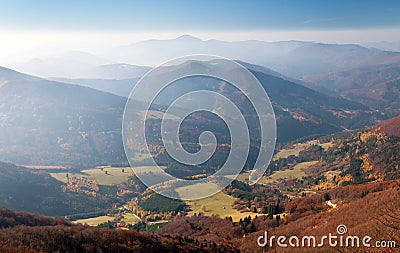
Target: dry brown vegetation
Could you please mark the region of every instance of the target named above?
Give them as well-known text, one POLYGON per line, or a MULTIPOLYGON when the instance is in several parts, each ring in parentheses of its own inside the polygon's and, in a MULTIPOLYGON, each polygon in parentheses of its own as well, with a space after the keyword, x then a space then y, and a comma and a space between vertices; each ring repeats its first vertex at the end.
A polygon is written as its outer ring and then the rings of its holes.
POLYGON ((155 235, 133 231, 121 230, 114 230, 102 228, 95 228, 87 226, 71 224, 61 219, 55 219, 37 215, 0 209, 0 252, 7 252, 11 253, 24 252, 125 252, 228 252, 237 252, 233 247, 227 244, 225 245, 209 241, 201 241, 188 237, 164 235, 155 235))
MULTIPOLYGON (((175 221, 159 230, 158 233, 195 237, 202 239, 215 240, 220 243, 231 242, 242 252, 261 252, 261 248, 257 244, 257 238, 267 230, 270 235, 284 235, 288 237, 292 235, 302 236, 307 235, 313 235, 318 238, 329 233, 335 234, 337 225, 342 224, 347 225, 349 235, 356 235, 361 238, 366 235, 371 236, 374 242, 378 240, 392 240, 396 242, 397 248, 387 249, 386 253, 399 251, 400 239, 400 204, 398 200, 400 196, 400 180, 394 181, 375 182, 361 185, 352 185, 338 188, 294 200, 287 204, 285 214, 280 215, 280 219, 274 218, 270 219, 265 216, 250 220, 247 224, 232 222, 228 219, 221 219, 214 217, 196 216, 192 217, 179 217, 175 221), (333 208, 326 203, 328 198, 337 206, 333 208)), ((375 248, 331 248, 326 246, 322 248, 312 249, 274 248, 271 252, 386 252, 375 248)))

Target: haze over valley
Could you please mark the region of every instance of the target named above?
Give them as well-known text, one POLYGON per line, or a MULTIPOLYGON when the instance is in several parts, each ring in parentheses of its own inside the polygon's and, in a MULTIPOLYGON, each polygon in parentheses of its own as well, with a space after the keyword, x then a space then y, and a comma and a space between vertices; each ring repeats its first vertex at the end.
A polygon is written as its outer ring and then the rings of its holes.
POLYGON ((314 1, 297 1, 290 4, 270 1, 239 2, 220 1, 190 2, 158 1, 149 3, 110 1, 61 2, 43 1, 32 2, 0 3, 0 177, 0 252, 280 252, 398 252, 400 245, 400 81, 400 23, 398 2, 342 1, 321 4, 314 1), (325 240, 328 235, 341 238, 335 246, 325 240), (371 238, 369 247, 361 238, 371 238), (356 243, 357 237, 361 246, 341 244, 356 243), (283 236, 288 247, 281 246, 283 236))

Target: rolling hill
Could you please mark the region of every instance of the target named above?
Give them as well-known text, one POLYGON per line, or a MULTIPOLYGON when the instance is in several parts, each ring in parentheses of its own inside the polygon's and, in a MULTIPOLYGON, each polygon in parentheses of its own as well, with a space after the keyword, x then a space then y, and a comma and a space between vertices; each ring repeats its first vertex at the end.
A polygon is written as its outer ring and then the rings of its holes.
MULTIPOLYGON (((0 79, 3 83, 0 87, 0 125, 2 129, 0 136, 0 159, 6 161, 18 164, 31 165, 63 165, 75 167, 87 167, 107 163, 125 163, 126 161, 122 145, 121 128, 121 121, 126 99, 115 95, 86 87, 47 80, 19 73, 8 69, 0 68, 0 79)), ((249 68, 255 68, 259 71, 253 71, 268 93, 272 102, 278 122, 278 142, 285 142, 311 135, 320 135, 372 125, 381 116, 367 107, 360 104, 343 99, 331 97, 279 77, 267 74, 265 68, 249 65, 249 68)), ((189 84, 183 88, 174 88, 167 92, 164 102, 162 96, 157 102, 160 106, 170 103, 168 94, 179 94, 195 87, 208 84, 199 79, 197 84, 189 84)), ((179 71, 179 66, 165 68, 165 75, 172 71, 179 71)), ((226 89, 224 93, 232 97, 236 96, 232 90, 226 89)), ((85 84, 100 89, 101 84, 92 84, 85 84)), ((102 89, 112 89, 106 83, 102 89)), ((246 111, 248 104, 241 104, 246 111)), ((116 86, 122 85, 117 80, 116 86)), ((211 85, 214 89, 220 87, 211 85)), ((246 114, 252 114, 249 110, 246 114)))
POLYGON ((375 129, 384 133, 389 136, 399 136, 400 138, 400 117, 396 117, 382 122, 374 126, 373 129, 375 129))
POLYGON ((17 164, 34 165, 48 165, 87 166, 115 161, 119 162, 124 160, 124 156, 120 128, 123 109, 125 102, 124 98, 107 93, 80 86, 61 83, 42 79, 22 74, 5 68, 1 68, 0 75, 2 82, 0 89, 0 125, 2 130, 0 134, 0 159, 4 161, 10 161, 17 164))
POLYGON ((396 63, 379 65, 377 66, 370 66, 355 68, 339 71, 335 71, 321 74, 304 76, 303 80, 308 87, 325 93, 337 95, 372 107, 384 111, 388 113, 392 112, 398 115, 398 111, 400 108, 399 100, 400 92, 399 80, 400 74, 400 63, 396 63))

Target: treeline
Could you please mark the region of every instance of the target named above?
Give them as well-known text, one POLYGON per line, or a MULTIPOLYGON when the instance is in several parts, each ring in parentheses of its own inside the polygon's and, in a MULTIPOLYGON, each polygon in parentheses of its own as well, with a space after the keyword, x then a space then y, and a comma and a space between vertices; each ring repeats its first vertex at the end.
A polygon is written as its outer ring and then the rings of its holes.
POLYGON ((158 236, 134 231, 118 230, 114 230, 77 225, 66 226, 62 225, 57 226, 35 227, 22 226, 0 230, 0 252, 105 252, 144 252, 148 253, 165 252, 237 252, 233 247, 222 245, 216 245, 214 246, 212 242, 200 241, 187 237, 158 236))
POLYGON ((141 208, 146 211, 157 212, 155 213, 173 212, 178 213, 176 212, 184 211, 186 207, 185 203, 179 200, 167 198, 167 197, 155 193, 151 193, 151 194, 146 195, 140 199, 139 204, 141 208))
POLYGON ((46 217, 41 215, 24 212, 18 212, 10 210, 0 207, 0 229, 18 226, 20 225, 31 226, 42 226, 65 225, 69 225, 70 223, 63 219, 59 218, 46 217))

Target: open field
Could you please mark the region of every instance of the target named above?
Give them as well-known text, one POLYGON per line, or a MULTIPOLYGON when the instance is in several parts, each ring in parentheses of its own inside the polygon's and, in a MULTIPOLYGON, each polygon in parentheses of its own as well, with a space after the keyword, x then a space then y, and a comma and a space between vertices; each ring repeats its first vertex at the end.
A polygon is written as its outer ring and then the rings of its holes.
POLYGON ((140 220, 141 219, 134 214, 129 213, 123 214, 123 219, 120 220, 128 224, 135 224, 139 222, 140 220))
MULTIPOLYGON (((152 110, 148 110, 147 113, 147 119, 163 119, 163 117, 168 120, 178 120, 181 119, 177 116, 172 114, 168 114, 161 111, 152 110)), ((146 115, 146 111, 144 110, 137 113, 142 117, 144 117, 146 115)))
MULTIPOLYGON (((240 174, 236 177, 236 180, 246 183, 248 183, 249 176, 251 172, 252 171, 248 171, 244 172, 240 174)), ((266 177, 264 176, 256 183, 259 184, 264 184, 266 181, 266 177)), ((226 175, 228 176, 224 176, 231 179, 235 178, 235 175, 226 175)))
MULTIPOLYGON (((110 167, 104 166, 106 167, 98 167, 90 169, 86 169, 81 171, 77 173, 68 173, 70 177, 86 177, 90 179, 95 180, 98 184, 103 185, 113 185, 120 184, 126 181, 129 176, 133 175, 133 170, 129 167, 110 167), (124 172, 121 171, 124 170, 124 172)), ((52 177, 64 183, 67 183, 66 172, 62 172, 58 173, 49 173, 52 177)), ((134 169, 140 173, 149 172, 155 172, 157 167, 151 166, 139 166, 134 169)))
POLYGON ((293 144, 293 148, 288 148, 282 149, 275 155, 273 159, 276 160, 280 158, 286 158, 292 155, 297 156, 298 156, 300 151, 304 150, 305 148, 314 144, 319 144, 318 140, 313 140, 303 143, 299 143, 293 144))
MULTIPOLYGON (((108 221, 113 221, 115 217, 111 216, 99 216, 97 217, 85 219, 82 219, 74 221, 73 222, 73 223, 77 223, 86 224, 92 226, 96 226, 100 224, 104 223, 108 221)), ((127 214, 123 214, 123 218, 121 219, 121 223, 122 221, 128 224, 135 224, 141 220, 134 214, 128 213, 127 214)))
POLYGON ((329 149, 330 147, 334 146, 334 144, 331 140, 331 142, 323 143, 319 144, 325 151, 329 149))
POLYGON ((281 171, 276 171, 271 175, 267 178, 266 183, 271 183, 275 182, 279 179, 283 179, 296 178, 300 179, 304 176, 306 176, 302 169, 306 168, 309 166, 316 164, 319 161, 309 161, 311 162, 306 162, 300 163, 295 165, 293 169, 289 169, 281 171))
POLYGON ((212 183, 198 183, 198 184, 187 186, 177 188, 176 191, 180 196, 181 198, 186 199, 188 198, 185 196, 190 196, 190 198, 200 198, 203 196, 199 195, 205 190, 203 189, 207 189, 207 193, 208 191, 213 192, 219 192, 219 190, 220 190, 216 184, 212 183))
MULTIPOLYGON (((240 174, 236 177, 236 180, 243 182, 248 182, 248 180, 250 172, 248 171, 246 172, 244 172, 240 174)), ((231 179, 235 178, 235 175, 226 175, 228 176, 224 176, 231 179)))
POLYGON ((55 170, 55 169, 59 170, 63 170, 68 169, 67 167, 59 165, 20 165, 22 166, 29 169, 47 170, 55 170))
POLYGON ((289 148, 281 149, 273 158, 273 160, 276 160, 280 158, 286 158, 292 155, 297 156, 299 155, 300 151, 304 150, 305 149, 309 146, 316 144, 320 146, 325 150, 326 150, 332 146, 333 146, 333 143, 331 142, 321 143, 320 144, 318 140, 313 140, 303 143, 299 143, 293 144, 293 148, 289 148))
MULTIPOLYGON (((242 213, 237 210, 232 208, 232 204, 237 199, 222 192, 218 192, 218 193, 212 196, 202 199, 190 201, 185 202, 190 206, 191 210, 188 215, 191 216, 195 214, 193 213, 198 213, 202 212, 206 216, 218 215, 222 218, 231 216, 234 221, 238 221, 242 218, 249 216, 253 217, 263 215, 249 212, 244 212, 242 213)), ((179 192, 179 188, 177 191, 179 192)))
MULTIPOLYGON (((96 168, 83 170, 79 173, 68 173, 70 177, 86 177, 90 179, 95 180, 98 184, 103 185, 113 185, 122 183, 127 180, 129 176, 133 174, 132 170, 128 167, 124 168, 110 167, 103 168, 96 168), (124 170, 124 172, 121 171, 124 170)), ((50 173, 52 177, 62 182, 67 183, 66 172, 61 173, 50 173)))
POLYGON ((101 216, 92 218, 84 219, 73 221, 73 223, 77 223, 86 224, 92 226, 96 226, 105 222, 109 221, 113 221, 114 219, 114 217, 106 216, 101 216))
MULTIPOLYGON (((158 171, 158 170, 157 166, 136 166, 138 167, 134 167, 134 170, 136 174, 150 172, 157 173, 158 171)), ((166 169, 166 166, 158 166, 162 169, 166 169)), ((128 169, 131 171, 133 171, 130 168, 128 169)))
POLYGON ((135 153, 135 154, 131 159, 135 161, 142 161, 146 159, 151 157, 151 155, 147 154, 139 153, 135 153))

